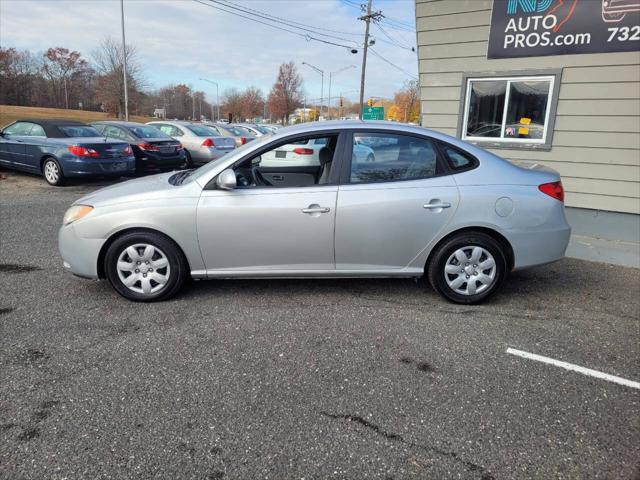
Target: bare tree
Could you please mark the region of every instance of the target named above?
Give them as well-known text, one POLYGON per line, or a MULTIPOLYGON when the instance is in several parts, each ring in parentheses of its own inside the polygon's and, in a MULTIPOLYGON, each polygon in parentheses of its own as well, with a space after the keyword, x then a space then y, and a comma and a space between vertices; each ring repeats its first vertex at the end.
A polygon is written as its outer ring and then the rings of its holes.
POLYGON ((293 62, 284 63, 280 66, 278 75, 275 83, 272 88, 268 98, 269 109, 276 117, 281 119, 284 124, 288 123, 289 117, 294 110, 302 105, 302 80, 293 62))
MULTIPOLYGON (((93 52, 94 66, 98 74, 98 99, 105 105, 105 110, 111 113, 116 113, 121 118, 124 114, 124 92, 123 69, 123 50, 121 45, 112 38, 107 37, 100 44, 99 48, 93 52)), ((143 87, 143 76, 135 47, 131 45, 126 45, 124 51, 127 64, 127 79, 130 102, 135 105, 140 99, 140 91, 143 87)))

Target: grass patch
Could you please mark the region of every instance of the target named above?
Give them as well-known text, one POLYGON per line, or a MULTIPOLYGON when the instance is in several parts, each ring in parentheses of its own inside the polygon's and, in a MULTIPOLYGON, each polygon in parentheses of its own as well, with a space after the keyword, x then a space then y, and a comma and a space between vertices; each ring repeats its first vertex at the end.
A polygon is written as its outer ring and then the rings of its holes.
MULTIPOLYGON (((116 120, 118 119, 106 113, 89 111, 79 110, 32 107, 27 107, 7 105, 0 105, 0 128, 14 121, 22 119, 60 119, 73 120, 88 123, 93 121, 108 120, 116 120)), ((140 116, 130 116, 130 120, 133 121, 144 123, 154 120, 154 117, 140 116)))

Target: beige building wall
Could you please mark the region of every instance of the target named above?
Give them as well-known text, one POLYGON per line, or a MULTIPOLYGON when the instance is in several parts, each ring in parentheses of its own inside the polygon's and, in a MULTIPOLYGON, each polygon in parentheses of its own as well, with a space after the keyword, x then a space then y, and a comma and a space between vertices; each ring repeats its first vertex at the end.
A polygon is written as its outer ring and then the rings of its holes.
POLYGON ((546 165, 560 172, 566 190, 566 206, 640 214, 640 52, 589 54, 488 60, 487 56, 492 0, 416 0, 417 33, 423 126, 456 136, 464 73, 546 69, 562 69, 561 82, 551 151, 505 149, 490 150, 506 159, 533 161, 546 165))

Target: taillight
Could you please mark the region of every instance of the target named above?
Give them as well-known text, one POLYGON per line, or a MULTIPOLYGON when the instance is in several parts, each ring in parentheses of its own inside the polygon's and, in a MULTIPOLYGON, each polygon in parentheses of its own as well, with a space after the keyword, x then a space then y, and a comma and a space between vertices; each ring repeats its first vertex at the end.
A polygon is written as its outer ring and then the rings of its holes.
POLYGON ((73 155, 81 157, 98 157, 101 155, 97 151, 91 148, 84 147, 82 146, 72 145, 67 148, 73 155))
POLYGON ((538 189, 542 192, 564 203, 564 192, 562 182, 558 180, 558 182, 547 183, 539 185, 538 189))
POLYGON ((144 142, 146 143, 142 143, 138 144, 138 147, 143 150, 148 151, 152 151, 159 152, 160 150, 161 149, 157 146, 149 143, 144 142))
POLYGON ((201 146, 206 147, 214 147, 215 145, 212 139, 211 138, 207 138, 202 142, 201 146))
POLYGON ((247 138, 243 136, 241 138, 241 145, 243 145, 247 143, 247 138))
POLYGON ((294 148, 293 152, 299 155, 313 155, 314 151, 312 149, 304 148, 294 148))
POLYGON ((128 156, 132 154, 132 149, 130 145, 127 145, 123 150, 123 155, 127 155, 128 156))

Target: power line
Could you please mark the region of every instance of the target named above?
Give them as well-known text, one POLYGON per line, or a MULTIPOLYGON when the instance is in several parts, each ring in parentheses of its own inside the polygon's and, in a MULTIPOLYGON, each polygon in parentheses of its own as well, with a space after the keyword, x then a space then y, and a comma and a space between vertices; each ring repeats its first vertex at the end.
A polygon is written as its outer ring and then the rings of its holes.
MULTIPOLYGON (((357 50, 352 46, 337 43, 312 36, 308 34, 305 34, 276 25, 258 20, 249 16, 243 15, 232 10, 227 10, 218 5, 214 5, 211 3, 200 0, 192 0, 195 2, 211 8, 244 18, 251 21, 279 30, 294 34, 300 37, 304 38, 308 41, 312 40, 331 45, 349 49, 353 53, 357 53, 357 50)), ((317 34, 319 33, 315 32, 313 33, 317 34)))
POLYGON ((371 53, 372 53, 377 57, 398 70, 413 78, 417 80, 418 78, 417 76, 408 72, 390 61, 372 49, 370 49, 371 53))
POLYGON ((383 35, 389 39, 389 41, 385 41, 380 39, 380 41, 383 41, 384 43, 388 43, 396 46, 410 51, 415 52, 415 48, 407 45, 405 44, 401 44, 383 29, 379 22, 374 24, 382 33, 383 35))
MULTIPOLYGON (((360 33, 347 32, 314 26, 291 20, 289 20, 258 10, 246 6, 236 1, 236 2, 229 0, 224 0, 225 3, 241 6, 244 9, 254 13, 258 16, 265 16, 270 18, 293 27, 305 30, 310 30, 321 35, 326 35, 319 32, 320 31, 324 31, 346 35, 357 36, 361 36, 360 33)), ((216 3, 220 3, 220 0, 210 0, 216 3)), ((229 8, 233 8, 230 5, 229 8)), ((351 39, 346 41, 352 41, 351 39)))

